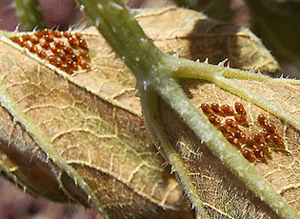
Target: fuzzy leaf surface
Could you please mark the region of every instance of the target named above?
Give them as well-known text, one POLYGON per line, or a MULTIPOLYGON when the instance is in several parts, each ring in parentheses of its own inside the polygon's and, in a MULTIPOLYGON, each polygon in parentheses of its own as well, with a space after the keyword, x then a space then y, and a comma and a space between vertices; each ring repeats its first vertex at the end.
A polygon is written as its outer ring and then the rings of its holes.
MULTIPOLYGON (((0 73, 1 81, 1 141, 0 156, 1 168, 9 178, 15 180, 18 184, 32 192, 59 201, 66 201, 70 198, 87 206, 97 208, 107 216, 114 217, 134 216, 143 218, 155 215, 167 217, 177 211, 185 213, 188 207, 174 176, 169 174, 170 170, 163 167, 164 159, 159 155, 146 131, 138 97, 135 90, 135 78, 97 32, 90 29, 83 32, 90 49, 92 71, 81 71, 71 75, 59 70, 45 61, 11 42, 8 37, 22 34, 1 32, 1 45, 0 60, 2 68, 0 73)), ((170 54, 178 53, 182 57, 193 59, 209 58, 217 64, 228 56, 231 63, 235 60, 245 60, 244 62, 233 64, 240 68, 250 69, 256 66, 263 71, 271 73, 278 70, 277 64, 257 38, 247 30, 209 20, 198 13, 182 9, 171 8, 153 11, 149 10, 137 13, 136 17, 145 31, 161 49, 170 54), (170 19, 174 19, 175 13, 178 20, 178 25, 172 26, 170 19), (207 44, 209 49, 213 43, 215 50, 200 50, 207 44), (252 53, 242 51, 249 48, 249 44, 253 45, 252 53), (241 39, 242 43, 229 43, 236 40, 241 39), (230 46, 218 50, 225 43, 230 46), (199 47, 195 44, 203 42, 199 47)), ((236 186, 229 181, 226 185, 210 189, 221 194, 236 186)), ((229 213, 211 200, 210 206, 225 215, 229 213)), ((191 159, 187 163, 187 167, 200 165, 199 161, 191 159)), ((206 96, 199 87, 197 93, 206 96)), ((246 190, 241 190, 245 196, 250 196, 246 190)), ((216 168, 221 168, 223 164, 219 162, 216 168)), ((177 135, 172 141, 177 144, 177 135)), ((214 177, 224 179, 216 173, 214 177)), ((202 190, 202 185, 198 183, 198 189, 202 190)), ((187 85, 187 90, 194 86, 187 85)), ((286 185, 297 185, 289 182, 286 185)), ((196 137, 190 141, 198 141, 196 137)), ((189 150, 183 154, 191 154, 189 150)), ((196 177, 195 182, 202 178, 196 177)), ((173 120, 170 124, 176 126, 173 120)))

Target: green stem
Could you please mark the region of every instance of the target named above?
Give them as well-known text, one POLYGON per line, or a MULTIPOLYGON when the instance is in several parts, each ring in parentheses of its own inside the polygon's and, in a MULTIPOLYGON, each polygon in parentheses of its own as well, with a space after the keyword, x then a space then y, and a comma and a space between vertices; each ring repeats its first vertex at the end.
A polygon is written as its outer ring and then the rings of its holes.
POLYGON ((300 81, 291 79, 273 79, 265 75, 257 74, 236 69, 227 68, 223 66, 217 66, 211 65, 204 63, 197 63, 187 60, 182 60, 179 62, 175 60, 171 59, 168 63, 173 66, 177 66, 176 71, 173 71, 173 77, 188 78, 196 78, 204 80, 213 83, 221 88, 254 104, 258 106, 281 119, 292 126, 299 130, 300 130, 300 123, 298 118, 279 107, 261 96, 242 86, 222 76, 224 75, 230 78, 236 78, 241 79, 258 81, 271 83, 290 84, 299 85, 300 81))
POLYGON ((172 59, 167 62, 173 66, 172 76, 176 78, 190 78, 206 80, 211 81, 217 75, 232 79, 241 79, 262 82, 266 82, 276 84, 281 84, 300 85, 300 80, 283 78, 272 78, 266 75, 259 73, 255 73, 252 71, 248 71, 226 67, 222 65, 214 65, 206 63, 195 62, 188 60, 183 60, 179 61, 174 59, 172 59))
POLYGON ((160 66, 161 57, 165 55, 158 49, 154 45, 151 39, 148 38, 138 24, 133 15, 129 13, 124 4, 121 0, 116 0, 112 1, 108 0, 97 1, 87 0, 79 0, 80 3, 84 4, 85 11, 95 22, 95 24, 101 33, 110 45, 133 72, 138 79, 143 80, 149 75, 147 74, 160 66), (130 22, 130 26, 128 26, 128 21, 130 22))
POLYGON ((291 114, 287 112, 273 103, 264 98, 248 89, 244 88, 241 86, 221 76, 214 78, 213 83, 227 91, 238 96, 247 101, 253 103, 258 106, 281 119, 295 128, 299 130, 300 130, 300 123, 298 118, 291 114))
POLYGON ((158 104, 159 100, 159 97, 156 92, 152 90, 152 87, 148 87, 146 91, 144 89, 140 89, 141 97, 141 101, 145 118, 148 125, 148 129, 150 132, 153 138, 158 140, 163 147, 164 154, 168 159, 172 167, 173 172, 177 173, 179 179, 184 186, 184 189, 186 193, 196 209, 203 219, 210 218, 207 213, 201 198, 189 175, 184 162, 179 154, 175 150, 170 142, 162 121, 161 120, 160 112, 158 104))
POLYGON ((21 23, 24 30, 25 31, 31 31, 35 28, 39 29, 43 29, 46 28, 46 23, 43 16, 41 8, 40 8, 38 0, 14 0, 14 2, 13 6, 15 7, 17 16, 19 17, 21 23))

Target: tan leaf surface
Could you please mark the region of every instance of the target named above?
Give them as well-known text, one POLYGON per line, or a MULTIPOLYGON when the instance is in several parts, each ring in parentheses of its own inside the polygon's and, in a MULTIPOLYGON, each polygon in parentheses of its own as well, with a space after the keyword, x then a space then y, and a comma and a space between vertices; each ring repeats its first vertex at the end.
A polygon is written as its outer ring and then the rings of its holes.
POLYGON ((248 70, 255 69, 253 70, 272 74, 279 71, 279 66, 277 62, 271 55, 269 51, 265 48, 261 42, 249 29, 234 25, 210 19, 198 12, 172 7, 174 8, 156 9, 152 9, 142 10, 142 14, 137 16, 137 19, 147 35, 151 38, 155 39, 155 44, 160 48, 169 53, 174 54, 187 59, 205 61, 207 58, 210 64, 217 64, 227 59, 229 63, 230 67, 248 70))
MULTIPOLYGON (((164 159, 158 155, 146 132, 141 114, 139 99, 136 95, 134 76, 115 55, 97 32, 90 29, 83 34, 90 48, 91 71, 79 71, 72 75, 67 74, 13 43, 6 37, 1 35, 0 57, 1 69, 0 75, 2 91, 1 123, 0 165, 2 169, 7 175, 32 192, 60 201, 66 201, 70 197, 86 206, 91 206, 104 210, 110 217, 151 217, 156 214, 166 218, 174 211, 187 209, 187 205, 173 176, 163 167, 164 159)), ((195 57, 191 44, 194 38, 189 36, 195 33, 194 26, 202 16, 197 13, 182 9, 171 8, 158 11, 147 11, 137 17, 146 32, 167 53, 178 53, 186 58, 201 58, 200 54, 195 57), (186 22, 176 26, 171 26, 168 19, 173 16, 178 13, 179 21, 186 22), (157 19, 167 22, 157 26, 157 19)), ((254 46, 259 55, 252 55, 258 58, 253 63, 237 64, 241 67, 250 68, 257 66, 274 71, 276 63, 257 42, 254 46)), ((227 52, 220 60, 214 59, 215 54, 205 51, 204 56, 209 57, 217 62, 231 55, 231 48, 218 51, 222 53, 227 52)), ((210 32, 215 23, 206 26, 206 18, 204 27, 210 32)), ((227 41, 233 34, 220 35, 227 41)), ((7 37, 17 34, 5 32, 7 37)), ((219 33, 207 36, 211 39, 219 33)), ((241 45, 232 50, 238 51, 241 45)), ((252 43, 251 35, 248 43, 252 43)), ((202 32, 196 38, 201 38, 202 32)))
MULTIPOLYGON (((192 178, 210 210, 211 214, 216 218, 277 218, 273 211, 251 192, 247 190, 244 184, 223 165, 221 161, 212 154, 208 149, 172 110, 164 103, 162 109, 165 124, 175 124, 168 127, 168 131, 174 144, 186 162, 186 165, 190 172, 192 178)), ((197 81, 187 80, 182 83, 183 87, 187 94, 201 111, 201 103, 213 104, 214 103, 221 105, 227 104, 232 107, 237 102, 242 103, 245 108, 247 116, 247 126, 239 124, 237 125, 248 137, 260 132, 262 128, 257 120, 259 114, 265 115, 269 122, 275 125, 278 135, 282 137, 284 144, 284 148, 268 144, 266 144, 271 152, 261 161, 257 161, 254 165, 255 169, 269 181, 291 206, 300 211, 299 199, 300 195, 299 147, 300 139, 299 131, 258 107, 235 96, 223 90, 212 84, 201 81, 197 81)), ((250 89, 270 101, 299 118, 300 117, 299 110, 300 104, 299 97, 300 91, 299 86, 283 85, 255 82, 240 80, 236 80, 235 82, 250 89)), ((223 123, 225 119, 225 116, 219 116, 223 123)))
MULTIPOLYGON (((8 115, 6 110, 2 109, 2 139, 3 143, 1 149, 5 154, 3 161, 7 159, 16 165, 13 174, 19 176, 21 183, 37 193, 47 195, 47 190, 54 186, 48 196, 53 196, 53 192, 57 190, 57 185, 54 181, 56 177, 60 179, 60 186, 73 198, 87 204, 89 194, 83 194, 75 190, 70 178, 77 180, 75 176, 66 174, 64 168, 59 166, 59 162, 55 160, 52 165, 53 154, 48 154, 50 150, 60 159, 79 173, 100 201, 101 206, 97 206, 118 214, 136 214, 135 208, 140 210, 142 216, 144 208, 156 212, 162 211, 162 207, 168 209, 175 209, 182 208, 181 193, 175 180, 165 170, 162 166, 164 161, 157 153, 154 147, 147 139, 149 139, 144 127, 142 119, 128 110, 117 106, 102 98, 72 83, 43 66, 31 58, 1 42, 2 53, 0 58, 2 67, 1 78, 8 92, 18 104, 24 114, 32 119, 36 126, 35 128, 45 133, 55 147, 50 149, 37 146, 26 132, 26 124, 17 124, 18 119, 8 115), (33 176, 38 181, 27 180, 33 176), (121 213, 116 210, 122 207, 121 213), (37 165, 41 170, 36 169, 37 165)), ((100 67, 94 71, 101 71, 100 67)))

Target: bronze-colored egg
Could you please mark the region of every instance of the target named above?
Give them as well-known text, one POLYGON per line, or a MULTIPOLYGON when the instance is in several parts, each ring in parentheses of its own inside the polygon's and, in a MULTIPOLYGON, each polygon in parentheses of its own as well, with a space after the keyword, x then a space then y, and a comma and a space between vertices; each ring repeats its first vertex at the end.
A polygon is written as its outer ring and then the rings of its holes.
POLYGON ((243 104, 242 104, 238 102, 236 102, 235 105, 235 109, 238 114, 243 114, 241 115, 246 114, 246 112, 244 108, 243 104))
POLYGON ((234 116, 234 117, 237 123, 242 124, 246 124, 247 122, 247 118, 245 114, 237 114, 235 115, 234 116))
POLYGON ((46 42, 50 42, 49 43, 54 41, 54 39, 53 35, 47 35, 49 34, 45 35, 44 34, 44 38, 46 42))
POLYGON ((266 117, 262 114, 259 114, 257 119, 258 123, 262 126, 265 126, 266 121, 267 121, 266 117))
POLYGON ((220 109, 219 104, 215 103, 212 103, 211 106, 211 110, 212 108, 213 112, 218 113, 220 112, 220 109))
POLYGON ((70 32, 68 31, 64 31, 63 34, 64 37, 67 38, 71 37, 72 36, 70 32))
POLYGON ((64 47, 64 45, 65 47, 64 42, 60 41, 56 41, 53 43, 56 48, 60 48, 60 49, 64 47))
POLYGON ((50 30, 46 28, 47 29, 42 30, 41 32, 43 36, 46 35, 48 35, 50 32, 50 30))
POLYGON ((83 59, 88 62, 92 61, 90 59, 90 58, 89 54, 84 50, 81 49, 79 54, 82 58, 83 59))
POLYGON ((59 38, 63 37, 62 36, 60 32, 61 31, 55 30, 53 32, 54 37, 59 38))
POLYGON ((37 53, 38 51, 37 47, 34 45, 27 45, 26 49, 27 48, 31 53, 37 53))
POLYGON ((244 149, 242 152, 243 156, 250 162, 255 162, 256 160, 254 152, 252 150, 244 149))
POLYGON ((263 138, 261 134, 257 133, 256 132, 253 136, 255 142, 260 143, 262 142, 263 138))
POLYGON ((233 119, 229 118, 225 120, 226 125, 230 126, 231 127, 235 127, 233 128, 237 127, 237 124, 233 119))
POLYGON ((42 45, 41 43, 41 47, 46 50, 50 49, 50 45, 48 41, 47 43, 46 40, 42 45))
POLYGON ((202 111, 206 114, 208 114, 213 113, 213 112, 209 104, 203 103, 202 102, 201 107, 202 111))
POLYGON ((255 156, 258 162, 259 161, 260 161, 264 159, 265 157, 264 152, 259 148, 255 148, 254 151, 255 156))
POLYGON ((30 41, 31 37, 30 35, 26 34, 22 35, 23 42, 24 41, 30 41))
POLYGON ((47 56, 46 52, 39 50, 38 49, 37 54, 41 59, 45 59, 47 56))
POLYGON ((38 31, 34 33, 35 36, 40 39, 41 38, 42 38, 44 34, 43 33, 42 31, 38 31))
POLYGON ((208 117, 210 122, 214 125, 216 125, 220 124, 221 121, 220 120, 217 116, 213 115, 211 115, 208 117))
POLYGON ((76 48, 74 49, 78 48, 78 44, 77 40, 72 37, 70 37, 69 36, 68 41, 71 47, 76 48))
POLYGON ((70 54, 70 55, 74 53, 72 48, 68 47, 64 46, 66 47, 63 47, 63 52, 64 50, 65 54, 70 54))
POLYGON ((88 50, 88 46, 84 39, 80 39, 79 41, 78 39, 78 44, 81 49, 88 50))
POLYGON ((255 145, 256 144, 254 138, 252 137, 247 137, 246 140, 246 146, 250 148, 253 148, 255 145))
POLYGON ((83 34, 81 34, 77 32, 76 34, 75 32, 75 38, 76 36, 77 40, 84 40, 83 36, 81 35, 83 34))
POLYGON ((226 105, 221 105, 221 110, 225 116, 233 116, 234 115, 234 111, 230 106, 225 104, 226 105))
POLYGON ((81 62, 80 65, 82 69, 86 70, 90 69, 90 65, 84 62, 81 62))
POLYGON ((31 43, 36 45, 37 44, 39 43, 39 38, 37 37, 32 37, 30 40, 31 43))

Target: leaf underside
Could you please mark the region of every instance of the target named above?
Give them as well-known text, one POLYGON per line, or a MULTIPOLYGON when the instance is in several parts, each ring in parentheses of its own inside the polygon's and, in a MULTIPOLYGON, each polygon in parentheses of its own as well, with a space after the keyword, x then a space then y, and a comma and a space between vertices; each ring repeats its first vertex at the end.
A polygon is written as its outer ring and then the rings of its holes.
MULTIPOLYGON (((228 170, 216 156, 211 153, 208 149, 184 123, 180 118, 169 106, 162 102, 161 109, 165 124, 175 124, 171 126, 166 125, 171 141, 186 162, 186 166, 189 170, 192 177, 207 206, 211 209, 211 215, 218 215, 222 218, 277 218, 276 214, 272 211, 243 185, 239 179, 228 170)), ((201 111, 201 103, 217 103, 221 105, 227 104, 233 106, 235 102, 239 102, 243 104, 246 110, 248 126, 239 125, 245 134, 253 137, 254 133, 258 133, 262 129, 257 121, 257 116, 263 113, 277 128, 278 134, 284 138, 284 148, 269 147, 270 153, 263 161, 254 163, 254 168, 267 179, 292 207, 299 209, 299 203, 296 201, 299 196, 299 170, 298 166, 299 162, 299 131, 258 107, 239 98, 223 90, 212 84, 203 81, 187 80, 183 80, 181 84, 186 93, 195 104, 201 111)), ((248 88, 271 101, 277 105, 292 113, 299 118, 298 103, 298 98, 300 90, 298 86, 268 84, 264 83, 239 80, 234 81, 248 88)))
MULTIPOLYGON (((142 218, 158 215, 162 218, 181 215, 175 211, 186 214, 188 206, 173 175, 169 174, 170 169, 162 167, 165 161, 158 153, 146 131, 142 116, 140 102, 135 90, 135 80, 133 75, 115 55, 99 34, 90 29, 83 34, 90 48, 92 71, 82 71, 69 75, 51 66, 46 62, 16 46, 2 35, 0 58, 1 70, 0 75, 3 92, 8 95, 2 97, 2 106, 0 110, 1 127, 0 138, 0 167, 7 175, 29 191, 59 201, 76 201, 88 207, 95 207, 107 216, 119 218, 124 216, 142 218), (30 122, 23 122, 12 111, 15 110, 30 122), (13 103, 4 104, 4 100, 9 98, 13 99, 13 103), (42 143, 37 144, 36 140, 41 136, 42 143), (16 104, 18 108, 14 109, 12 105, 16 104)), ((154 12, 150 10, 139 11, 136 17, 145 31, 161 49, 168 53, 195 60, 208 58, 211 62, 216 64, 229 57, 230 65, 248 70, 254 68, 270 73, 278 72, 279 66, 262 45, 259 40, 246 29, 210 20, 198 13, 176 8, 168 8, 154 12), (172 26, 175 13, 181 23, 172 26), (244 48, 252 48, 250 53, 244 48), (225 48, 220 46, 226 44, 225 48)), ((276 218, 276 214, 265 204, 256 197, 217 159, 184 123, 163 101, 161 107, 162 116, 166 125, 171 141, 186 162, 186 166, 211 215, 222 218, 276 218)), ((297 200, 299 196, 298 157, 299 134, 297 130, 252 104, 242 100, 210 83, 197 80, 183 80, 181 83, 186 93, 200 110, 201 103, 213 103, 233 105, 237 102, 244 103, 251 126, 244 129, 245 133, 249 135, 258 129, 255 119, 262 112, 275 124, 286 146, 283 150, 271 150, 270 156, 263 162, 257 162, 254 166, 294 208, 300 209, 297 200)), ((273 102, 299 118, 298 86, 278 85, 242 80, 233 80, 273 102)))

